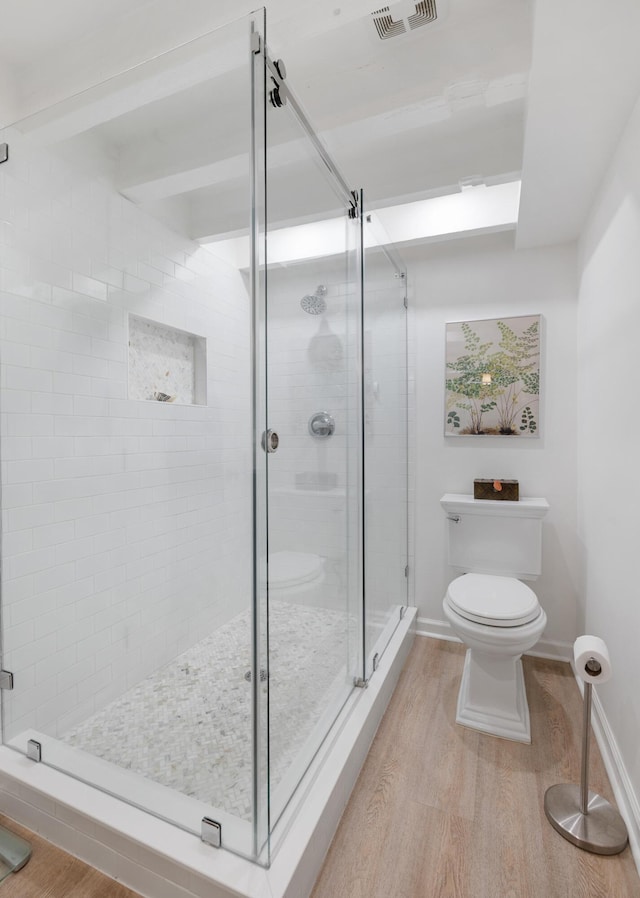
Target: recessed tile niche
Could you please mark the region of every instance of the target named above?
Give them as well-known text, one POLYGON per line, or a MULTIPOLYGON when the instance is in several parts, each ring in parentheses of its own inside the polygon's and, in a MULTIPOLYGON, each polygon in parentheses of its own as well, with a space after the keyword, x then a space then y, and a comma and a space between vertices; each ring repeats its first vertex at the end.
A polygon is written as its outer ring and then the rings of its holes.
POLYGON ((206 405, 206 340, 200 336, 129 314, 128 368, 129 372, 128 393, 129 399, 206 405))

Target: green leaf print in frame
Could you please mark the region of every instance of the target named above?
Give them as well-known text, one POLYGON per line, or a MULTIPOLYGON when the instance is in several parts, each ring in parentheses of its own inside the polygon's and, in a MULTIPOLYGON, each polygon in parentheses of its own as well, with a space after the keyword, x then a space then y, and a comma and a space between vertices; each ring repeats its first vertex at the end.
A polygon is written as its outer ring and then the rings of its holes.
POLYGON ((446 323, 446 371, 445 436, 500 436, 521 438, 539 437, 540 335, 541 315, 535 315, 446 323))

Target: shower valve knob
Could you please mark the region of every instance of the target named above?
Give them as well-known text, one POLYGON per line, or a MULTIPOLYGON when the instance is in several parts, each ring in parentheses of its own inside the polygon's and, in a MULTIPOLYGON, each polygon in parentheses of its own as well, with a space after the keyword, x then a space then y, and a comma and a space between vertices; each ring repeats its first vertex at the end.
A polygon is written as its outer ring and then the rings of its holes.
POLYGON ((279 444, 279 438, 277 433, 271 430, 269 430, 263 433, 261 442, 263 450, 264 450, 268 453, 273 453, 277 451, 279 444))
POLYGON ((314 437, 318 439, 322 439, 330 437, 335 432, 335 420, 328 412, 320 412, 313 415, 309 420, 308 425, 309 433, 314 437))

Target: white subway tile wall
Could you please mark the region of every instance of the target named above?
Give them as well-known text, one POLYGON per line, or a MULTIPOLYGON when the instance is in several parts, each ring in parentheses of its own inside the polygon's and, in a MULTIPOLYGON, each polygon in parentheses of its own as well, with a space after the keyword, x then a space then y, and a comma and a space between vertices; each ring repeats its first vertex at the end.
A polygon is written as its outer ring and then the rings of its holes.
MULTIPOLYGON (((346 278, 343 260, 337 257, 334 269, 328 261, 299 264, 296 269, 270 273, 269 326, 269 371, 270 423, 280 436, 282 450, 270 458, 269 482, 271 550, 316 553, 325 557, 326 586, 319 600, 331 607, 357 611, 349 561, 357 557, 357 464, 360 438, 359 331, 359 308, 354 286, 346 278), (318 411, 327 411, 335 418, 336 432, 327 440, 315 440, 308 432, 309 416, 318 411), (324 313, 310 316, 299 305, 303 295, 312 294, 319 280, 326 288, 324 313)), ((367 641, 371 648, 387 623, 391 609, 406 601, 407 525, 407 342, 404 304, 405 286, 386 261, 371 263, 368 273, 364 312, 364 382, 366 470, 365 497, 366 578, 368 627, 367 641)))
MULTIPOLYGON (((358 425, 359 403, 356 349, 358 306, 353 286, 346 281, 343 257, 336 257, 334 269, 326 260, 319 275, 314 262, 298 266, 298 270, 275 271, 270 274, 268 378, 270 425, 280 436, 280 449, 269 460, 270 550, 320 554, 324 558, 327 581, 321 600, 331 608, 357 612, 355 582, 348 583, 348 565, 357 557, 357 481, 354 477, 359 450, 358 425), (317 439, 309 433, 309 418, 316 412, 328 412, 335 420, 335 433, 326 439, 317 439), (326 288, 326 310, 320 315, 309 315, 300 306, 302 296, 313 293, 320 279, 326 288)), ((304 601, 304 589, 299 600, 304 601)))
POLYGON ((11 160, 0 167, 0 449, 2 484, 2 587, 5 666, 15 673, 15 690, 4 697, 6 740, 30 727, 55 737, 85 718, 247 606, 250 598, 251 508, 251 440, 249 390, 249 303, 242 277, 199 246, 162 225, 115 192, 107 178, 66 159, 58 150, 23 150, 19 134, 5 134, 11 146, 11 160), (206 406, 128 399, 128 314, 206 338, 206 406))

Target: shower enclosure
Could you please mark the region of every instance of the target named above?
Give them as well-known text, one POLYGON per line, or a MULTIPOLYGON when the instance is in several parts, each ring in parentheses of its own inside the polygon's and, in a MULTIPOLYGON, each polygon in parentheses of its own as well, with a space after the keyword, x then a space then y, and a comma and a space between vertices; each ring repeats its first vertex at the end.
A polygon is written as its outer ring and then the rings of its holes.
POLYGON ((270 60, 265 40, 265 15, 261 11, 149 61, 0 132, 8 159, 0 164, 0 451, 2 468, 2 730, 4 746, 121 799, 214 844, 269 865, 271 834, 344 706, 372 677, 407 603, 407 436, 406 281, 401 266, 356 192, 338 172, 289 87, 282 62, 270 60))

